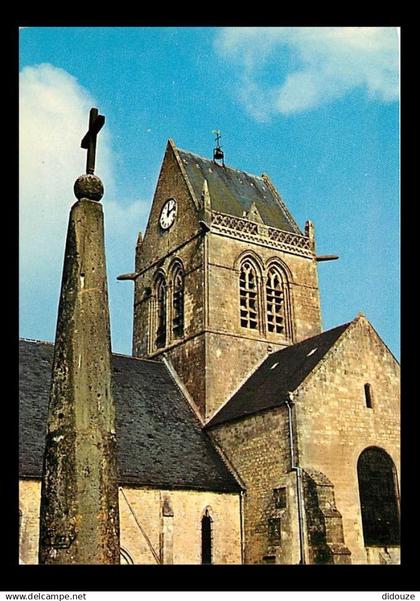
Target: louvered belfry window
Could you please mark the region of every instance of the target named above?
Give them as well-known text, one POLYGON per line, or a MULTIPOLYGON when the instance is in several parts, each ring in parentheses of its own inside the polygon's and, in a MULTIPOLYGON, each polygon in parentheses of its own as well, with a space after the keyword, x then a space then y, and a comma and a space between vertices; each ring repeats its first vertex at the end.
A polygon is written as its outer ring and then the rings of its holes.
POLYGON ((165 346, 166 342, 166 284, 165 280, 163 276, 159 276, 159 277, 156 283, 157 316, 156 344, 156 348, 161 348, 165 346))
POLYGON ((284 297, 283 282, 280 274, 277 269, 273 268, 269 270, 267 275, 266 288, 267 328, 269 332, 278 333, 283 333, 285 328, 284 303, 284 297))
POLYGON ((181 338, 184 333, 184 275, 181 267, 178 267, 174 273, 173 282, 173 317, 172 321, 173 327, 173 334, 174 338, 181 338))
POLYGON ((258 306, 257 283, 256 271, 253 266, 249 261, 245 261, 241 266, 240 279, 240 322, 242 327, 258 330, 258 306))

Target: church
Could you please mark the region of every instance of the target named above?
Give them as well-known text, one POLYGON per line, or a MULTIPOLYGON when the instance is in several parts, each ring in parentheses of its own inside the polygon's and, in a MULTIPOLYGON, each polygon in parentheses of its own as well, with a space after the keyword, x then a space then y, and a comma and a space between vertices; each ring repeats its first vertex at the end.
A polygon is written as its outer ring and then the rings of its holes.
MULTIPOLYGON (((211 160, 180 149, 169 139, 144 234, 138 236, 133 273, 118 276, 134 283, 134 310, 132 356, 112 354, 111 365, 115 412, 121 564, 396 564, 400 562, 400 517, 399 510, 400 434, 399 364, 363 314, 330 330, 322 331, 317 262, 334 257, 317 256, 314 225, 308 220, 302 232, 269 177, 252 175, 225 165, 220 147, 211 160)), ((20 340, 20 562, 38 564, 41 484, 54 343, 20 340)))

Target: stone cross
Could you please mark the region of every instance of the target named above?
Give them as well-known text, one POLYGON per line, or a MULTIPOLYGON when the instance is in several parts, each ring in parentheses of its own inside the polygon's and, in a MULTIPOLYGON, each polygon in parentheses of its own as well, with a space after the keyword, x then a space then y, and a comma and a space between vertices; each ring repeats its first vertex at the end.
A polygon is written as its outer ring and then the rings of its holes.
POLYGON ((115 408, 112 393, 111 346, 104 234, 103 209, 99 201, 103 194, 103 183, 93 172, 94 167, 96 136, 104 122, 104 116, 98 116, 98 109, 91 109, 88 131, 81 144, 88 150, 87 173, 77 179, 73 188, 78 201, 71 207, 65 251, 62 283, 57 323, 44 455, 40 512, 39 564, 120 564, 118 486, 115 419, 115 408))
POLYGON ((81 148, 87 149, 86 174, 94 174, 96 149, 96 143, 97 135, 105 122, 105 117, 98 114, 98 109, 91 107, 89 117, 89 127, 87 132, 81 142, 81 148))

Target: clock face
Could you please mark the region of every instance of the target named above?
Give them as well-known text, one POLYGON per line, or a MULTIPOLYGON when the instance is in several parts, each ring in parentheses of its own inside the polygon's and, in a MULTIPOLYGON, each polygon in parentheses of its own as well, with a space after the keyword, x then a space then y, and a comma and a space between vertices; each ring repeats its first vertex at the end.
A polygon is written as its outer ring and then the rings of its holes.
POLYGON ((162 229, 169 229, 174 223, 177 211, 177 204, 175 198, 169 198, 165 203, 162 209, 159 220, 160 225, 162 229))

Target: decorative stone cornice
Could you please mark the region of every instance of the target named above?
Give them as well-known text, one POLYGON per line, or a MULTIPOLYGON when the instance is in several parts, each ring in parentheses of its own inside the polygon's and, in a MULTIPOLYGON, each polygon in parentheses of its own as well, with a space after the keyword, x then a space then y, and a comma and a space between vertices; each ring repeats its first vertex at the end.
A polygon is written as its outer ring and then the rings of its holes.
POLYGON ((310 238, 296 233, 285 231, 262 224, 251 221, 247 219, 234 216, 215 211, 212 211, 210 229, 212 232, 234 238, 256 243, 263 246, 282 250, 289 253, 307 257, 314 258, 313 247, 310 238))

